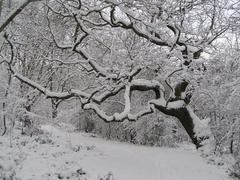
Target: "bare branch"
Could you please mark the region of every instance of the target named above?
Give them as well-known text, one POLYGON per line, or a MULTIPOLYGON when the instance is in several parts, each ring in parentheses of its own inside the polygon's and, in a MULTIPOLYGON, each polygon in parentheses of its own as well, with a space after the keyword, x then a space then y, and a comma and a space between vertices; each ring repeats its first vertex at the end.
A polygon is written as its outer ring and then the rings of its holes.
POLYGON ((15 9, 14 10, 10 12, 9 16, 7 17, 5 21, 3 21, 0 25, 0 34, 8 25, 9 24, 10 24, 15 17, 20 13, 21 13, 21 12, 29 3, 37 1, 41 1, 39 0, 24 0, 20 5, 20 6, 15 9))
POLYGON ((52 37, 53 41, 58 48, 61 49, 72 49, 72 46, 74 45, 62 45, 59 43, 57 41, 53 32, 52 27, 51 29, 51 24, 49 18, 49 11, 47 11, 47 17, 46 15, 47 19, 47 20, 49 31, 52 37))

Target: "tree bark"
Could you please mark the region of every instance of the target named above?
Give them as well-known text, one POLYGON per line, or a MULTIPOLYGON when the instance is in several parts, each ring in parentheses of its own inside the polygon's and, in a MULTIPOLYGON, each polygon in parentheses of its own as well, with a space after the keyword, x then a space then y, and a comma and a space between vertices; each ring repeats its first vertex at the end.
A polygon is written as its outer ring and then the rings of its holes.
MULTIPOLYGON (((3 110, 2 108, 3 114, 3 127, 4 125, 3 129, 4 127, 3 131, 2 136, 5 135, 5 134, 7 130, 6 119, 7 119, 6 116, 6 111, 5 113, 7 104, 8 103, 4 102, 3 102, 2 106, 3 110)), ((9 88, 11 84, 12 80, 12 75, 10 71, 8 69, 8 77, 7 88, 4 95, 4 96, 6 102, 9 93, 9 88)))
POLYGON ((169 115, 177 118, 180 122, 193 142, 197 149, 203 145, 204 144, 201 144, 204 140, 209 139, 209 134, 201 135, 200 135, 197 133, 203 129, 198 129, 202 127, 198 127, 201 122, 193 112, 189 106, 180 108, 178 109, 167 109, 166 107, 160 106, 155 106, 157 109, 167 115, 169 115))
POLYGON ((3 111, 2 109, 3 113, 3 118, 2 116, 3 120, 3 129, 2 136, 4 136, 7 130, 6 121, 5 108, 6 110, 6 104, 4 101, 2 105, 3 111))
POLYGON ((58 109, 57 111, 59 103, 57 103, 53 100, 55 99, 51 99, 52 109, 52 119, 56 118, 58 114, 58 109))

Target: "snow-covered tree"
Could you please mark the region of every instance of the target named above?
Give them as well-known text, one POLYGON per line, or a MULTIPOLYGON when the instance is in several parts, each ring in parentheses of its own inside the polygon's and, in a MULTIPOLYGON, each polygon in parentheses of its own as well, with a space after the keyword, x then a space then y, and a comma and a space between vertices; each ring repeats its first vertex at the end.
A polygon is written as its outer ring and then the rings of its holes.
MULTIPOLYGON (((125 120, 134 121, 157 110, 166 115, 176 117, 180 122, 197 148, 205 144, 212 137, 207 120, 200 120, 191 107, 191 94, 189 90, 193 80, 192 73, 195 68, 194 64, 205 59, 201 56, 208 47, 229 28, 228 20, 231 15, 231 11, 227 12, 226 7, 231 6, 231 2, 219 1, 208 2, 199 0, 189 1, 151 1, 147 2, 137 1, 78 1, 53 1, 49 0, 40 5, 39 13, 44 13, 47 19, 48 33, 46 38, 53 42, 56 47, 67 54, 73 54, 72 58, 57 59, 56 65, 76 71, 77 67, 86 78, 94 79, 89 87, 84 83, 77 87, 71 87, 62 91, 50 88, 32 78, 20 73, 19 67, 11 65, 8 60, 4 60, 15 78, 44 94, 48 98, 61 101, 74 98, 78 98, 82 108, 86 110, 93 110, 104 122, 121 122, 125 120), (105 112, 104 103, 111 97, 122 94, 123 111, 110 114, 105 112), (141 110, 133 112, 132 100, 133 94, 137 92, 148 91, 152 93, 151 99, 149 99, 141 110), (155 76, 148 77, 143 73, 150 68, 155 72, 155 76), (128 36, 133 38, 127 43, 128 36)), ((54 60, 49 54, 43 54, 47 58, 54 60)), ((7 25, 1 25, 1 32, 7 25)), ((204 63, 200 63, 204 67, 204 63)))

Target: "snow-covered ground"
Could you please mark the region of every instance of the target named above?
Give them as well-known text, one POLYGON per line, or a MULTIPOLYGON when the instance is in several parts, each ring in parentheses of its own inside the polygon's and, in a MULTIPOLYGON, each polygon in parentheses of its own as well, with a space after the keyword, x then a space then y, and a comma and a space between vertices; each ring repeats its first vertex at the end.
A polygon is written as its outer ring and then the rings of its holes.
POLYGON ((139 146, 123 143, 104 140, 100 138, 92 137, 87 134, 66 131, 49 125, 42 126, 44 131, 49 132, 38 137, 33 137, 21 136, 16 133, 13 139, 13 148, 9 147, 9 137, 0 137, 0 179, 4 177, 22 180, 54 180, 59 179, 98 180, 102 178, 104 180, 111 180, 111 178, 115 180, 225 180, 230 179, 221 168, 208 164, 196 151, 191 148, 187 148, 176 149, 153 147, 139 146))

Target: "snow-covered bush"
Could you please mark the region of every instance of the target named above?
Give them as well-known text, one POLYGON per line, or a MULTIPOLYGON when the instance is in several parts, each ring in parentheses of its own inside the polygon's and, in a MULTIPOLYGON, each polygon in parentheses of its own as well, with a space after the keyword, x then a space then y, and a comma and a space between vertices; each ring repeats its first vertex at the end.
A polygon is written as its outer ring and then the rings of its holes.
POLYGON ((230 174, 232 177, 240 179, 240 157, 237 157, 235 161, 235 163, 232 168, 232 172, 231 170, 230 174))

